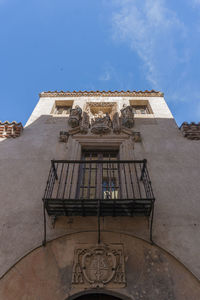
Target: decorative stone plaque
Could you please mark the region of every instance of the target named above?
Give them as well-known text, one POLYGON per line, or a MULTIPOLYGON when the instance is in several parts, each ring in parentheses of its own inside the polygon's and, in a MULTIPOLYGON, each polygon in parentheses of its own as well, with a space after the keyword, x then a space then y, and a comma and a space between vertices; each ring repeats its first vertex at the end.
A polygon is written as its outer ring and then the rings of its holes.
POLYGON ((72 276, 72 285, 79 287, 89 287, 87 288, 96 287, 102 287, 106 286, 114 288, 120 288, 124 287, 126 282, 125 277, 124 258, 123 249, 122 245, 116 244, 108 245, 99 245, 93 246, 88 244, 84 245, 83 244, 75 250, 74 259, 73 271, 72 276))
POLYGON ((99 113, 95 115, 96 116, 92 119, 91 128, 91 132, 95 134, 104 134, 109 133, 112 127, 112 123, 110 117, 108 113, 104 114, 100 111, 99 113))

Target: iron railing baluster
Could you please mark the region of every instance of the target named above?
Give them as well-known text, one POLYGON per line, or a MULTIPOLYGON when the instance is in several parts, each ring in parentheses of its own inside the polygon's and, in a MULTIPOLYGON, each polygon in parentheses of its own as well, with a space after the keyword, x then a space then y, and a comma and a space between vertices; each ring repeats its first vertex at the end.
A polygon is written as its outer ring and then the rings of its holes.
POLYGON ((134 167, 135 171, 137 184, 139 195, 140 198, 142 198, 141 193, 140 184, 138 176, 136 163, 134 163, 134 167))
POLYGON ((69 193, 69 199, 71 199, 71 194, 73 179, 74 169, 75 163, 73 163, 72 171, 71 175, 71 179, 69 193))
POLYGON ((51 160, 53 170, 55 178, 57 179, 55 180, 58 180, 57 169, 56 171, 55 165, 55 161, 53 160, 51 160))
POLYGON ((126 173, 125 167, 124 164, 126 163, 123 163, 124 176, 125 182, 126 198, 128 199, 129 198, 128 195, 128 191, 127 180, 126 176, 127 178, 126 173))
POLYGON ((61 169, 59 177, 58 187, 57 190, 56 199, 60 197, 57 196, 59 196, 60 188, 61 188, 62 176, 63 171, 64 163, 61 164, 61 169))
MULTIPOLYGON (((43 199, 43 208, 49 215, 54 217, 63 215, 82 216, 98 216, 98 243, 100 240, 100 216, 149 216, 150 225, 150 240, 152 241, 152 235, 154 212, 154 202, 155 200, 151 183, 145 160, 113 160, 108 156, 109 160, 93 160, 90 156, 90 160, 60 160, 52 160, 51 165, 43 199), (106 200, 106 192, 108 196, 106 200), (75 189, 79 190, 77 193, 75 189)), ((44 244, 46 239, 46 216, 44 213, 44 244)))

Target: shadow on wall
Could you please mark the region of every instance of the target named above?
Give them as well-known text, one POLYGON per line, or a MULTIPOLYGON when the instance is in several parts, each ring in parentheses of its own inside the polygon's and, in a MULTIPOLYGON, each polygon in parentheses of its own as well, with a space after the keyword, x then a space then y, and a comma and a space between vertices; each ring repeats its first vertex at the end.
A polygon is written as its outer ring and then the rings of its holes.
MULTIPOLYGON (((199 141, 191 141, 184 138, 178 129, 173 119, 156 119, 142 118, 135 121, 134 131, 140 131, 142 139, 140 143, 135 143, 133 151, 134 159, 147 159, 149 171, 156 200, 155 205, 155 225, 154 230, 155 241, 183 261, 195 272, 200 274, 195 258, 199 250, 198 240, 194 234, 193 222, 198 225, 199 218, 198 214, 200 187, 195 179, 199 177, 200 146, 199 141), (193 245, 188 250, 188 244, 193 245)), ((0 219, 2 231, 0 250, 3 254, 0 260, 0 269, 4 273, 21 257, 31 249, 41 244, 43 223, 42 210, 42 200, 50 166, 50 159, 67 159, 70 154, 67 150, 68 144, 59 142, 59 132, 67 130, 67 118, 44 115, 25 128, 21 136, 15 139, 7 139, 0 143, 1 174, 3 174, 0 184, 1 196, 1 204, 0 219)), ((74 217, 73 221, 66 217, 52 230, 49 223, 50 238, 72 231, 89 230, 89 223, 87 218, 79 222, 80 218, 74 217)), ((135 219, 124 222, 116 218, 112 223, 105 218, 103 226, 108 230, 136 234, 141 224, 135 219)), ((100 140, 103 136, 95 136, 100 140)))
MULTIPOLYGON (((69 300, 80 299, 100 299, 98 298, 92 298, 92 294, 98 294, 101 299, 122 299, 126 300, 131 299, 144 299, 149 300, 153 299, 182 300, 196 300, 200 298, 200 286, 198 280, 182 265, 170 255, 164 251, 141 240, 124 234, 119 235, 115 233, 103 233, 104 245, 115 247, 123 244, 125 265, 125 288, 109 288, 106 283, 102 288, 93 287, 93 283, 85 283, 85 278, 82 273, 82 263, 80 263, 79 270, 80 276, 83 276, 83 280, 76 283, 72 282, 75 249, 83 248, 84 249, 88 247, 88 243, 93 243, 96 234, 84 232, 86 233, 72 234, 59 238, 48 243, 46 248, 41 247, 35 250, 21 260, 4 276, 0 282, 0 298, 10 300, 32 299, 55 300, 65 299, 69 300)), ((100 265, 101 276, 105 276, 106 269, 100 265)), ((92 267, 86 267, 86 272, 92 272, 92 267)), ((89 274, 94 277, 96 273, 89 274)))

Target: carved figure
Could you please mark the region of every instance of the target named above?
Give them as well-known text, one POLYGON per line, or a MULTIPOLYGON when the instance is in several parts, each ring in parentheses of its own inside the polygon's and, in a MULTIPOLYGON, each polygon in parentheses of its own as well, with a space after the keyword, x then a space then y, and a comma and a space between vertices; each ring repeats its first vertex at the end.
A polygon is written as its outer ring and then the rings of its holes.
POLYGON ((77 104, 74 109, 70 109, 70 114, 69 118, 68 123, 72 128, 78 127, 80 123, 82 112, 82 110, 77 104))
POLYGON ((80 128, 81 133, 87 133, 89 128, 90 122, 89 114, 87 112, 83 112, 83 115, 80 128))
POLYGON ((110 132, 112 124, 110 117, 108 113, 104 114, 103 113, 101 110, 98 114, 95 114, 94 119, 93 117, 91 125, 92 127, 91 132, 97 134, 104 134, 110 132))
POLYGON ((116 133, 120 133, 121 129, 120 120, 119 121, 119 116, 118 112, 116 112, 113 117, 112 124, 113 122, 113 132, 116 133))
POLYGON ((122 109, 121 110, 122 126, 129 128, 132 128, 134 124, 134 114, 132 110, 132 107, 130 106, 126 106, 128 105, 124 104, 122 109))

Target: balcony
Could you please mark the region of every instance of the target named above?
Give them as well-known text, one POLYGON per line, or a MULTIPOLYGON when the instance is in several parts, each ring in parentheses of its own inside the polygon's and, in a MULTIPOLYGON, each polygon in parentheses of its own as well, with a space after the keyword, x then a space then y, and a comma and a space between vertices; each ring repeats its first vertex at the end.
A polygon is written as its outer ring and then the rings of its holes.
POLYGON ((97 216, 100 221, 100 216, 111 216, 115 217, 122 216, 142 216, 151 217, 150 228, 150 238, 152 241, 152 227, 154 202, 155 200, 147 167, 147 160, 117 160, 112 158, 108 160, 96 160, 92 159, 88 160, 52 160, 48 179, 43 199, 44 207, 44 216, 46 224, 45 209, 49 216, 97 216))

